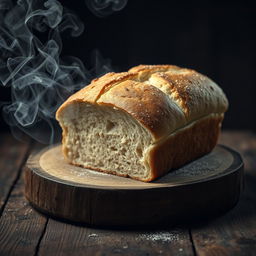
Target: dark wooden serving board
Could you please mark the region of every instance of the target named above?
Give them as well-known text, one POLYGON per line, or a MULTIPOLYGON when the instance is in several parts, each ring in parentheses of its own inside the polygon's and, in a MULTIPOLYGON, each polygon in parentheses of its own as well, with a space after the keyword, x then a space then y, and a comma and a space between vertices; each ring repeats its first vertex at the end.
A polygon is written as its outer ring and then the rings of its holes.
POLYGON ((65 162, 61 152, 61 146, 57 145, 43 150, 35 155, 31 155, 27 162, 25 169, 25 195, 32 205, 40 211, 51 215, 73 221, 99 226, 148 226, 162 224, 174 224, 189 219, 210 217, 223 213, 231 208, 238 202, 243 186, 243 161, 238 153, 227 147, 218 145, 211 153, 180 168, 151 183, 147 183, 90 170, 70 165, 65 162))

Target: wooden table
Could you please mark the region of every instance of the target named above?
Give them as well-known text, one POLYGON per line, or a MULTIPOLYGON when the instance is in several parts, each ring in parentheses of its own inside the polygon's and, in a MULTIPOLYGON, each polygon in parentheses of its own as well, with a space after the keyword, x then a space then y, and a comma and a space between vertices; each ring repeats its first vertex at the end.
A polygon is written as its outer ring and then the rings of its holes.
POLYGON ((24 186, 22 172, 22 167, 31 151, 41 147, 31 141, 23 143, 17 141, 7 134, 0 135, 0 249, 0 255, 128 255, 214 255, 218 256, 225 255, 256 255, 256 134, 249 132, 226 132, 221 135, 220 143, 230 146, 240 152, 245 162, 245 176, 246 188, 237 206, 225 215, 210 221, 202 221, 198 223, 180 225, 170 228, 162 228, 158 230, 108 230, 91 228, 83 226, 78 226, 56 220, 43 215, 34 210, 25 199, 23 194, 24 186))

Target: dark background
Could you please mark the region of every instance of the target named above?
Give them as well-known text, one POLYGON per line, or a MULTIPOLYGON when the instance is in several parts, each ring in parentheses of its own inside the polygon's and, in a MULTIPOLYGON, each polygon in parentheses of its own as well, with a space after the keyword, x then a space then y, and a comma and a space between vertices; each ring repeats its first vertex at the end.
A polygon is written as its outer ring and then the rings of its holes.
MULTIPOLYGON (((196 2, 190 4, 183 1, 179 3, 172 1, 164 1, 130 0, 125 8, 121 11, 104 18, 99 18, 90 12, 83 1, 66 1, 61 1, 63 5, 74 11, 81 18, 85 25, 84 34, 78 38, 65 38, 63 42, 63 54, 75 55, 83 60, 84 64, 88 67, 92 66, 91 55, 93 49, 98 49, 105 58, 111 59, 115 71, 124 71, 135 65, 142 64, 173 64, 194 69, 208 76, 218 83, 226 93, 230 103, 230 107, 223 125, 225 129, 245 129, 256 130, 255 106, 256 84, 255 76, 256 72, 256 8, 246 2, 212 4, 205 1, 203 5, 196 2)), ((0 88, 0 101, 10 99, 9 89, 0 88)), ((7 125, 0 119, 0 130, 8 130, 7 125)))

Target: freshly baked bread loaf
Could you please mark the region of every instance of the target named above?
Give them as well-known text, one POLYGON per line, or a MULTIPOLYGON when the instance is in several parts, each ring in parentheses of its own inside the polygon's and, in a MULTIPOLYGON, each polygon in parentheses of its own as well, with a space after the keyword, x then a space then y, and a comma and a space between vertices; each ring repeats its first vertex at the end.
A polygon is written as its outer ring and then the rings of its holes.
POLYGON ((169 65, 141 65, 131 69, 127 72, 121 73, 109 73, 100 78, 93 80, 91 84, 71 96, 58 110, 56 116, 63 130, 63 139, 62 144, 64 156, 72 164, 104 172, 132 178, 144 181, 152 181, 173 169, 181 166, 211 151, 216 144, 224 114, 228 106, 227 98, 221 89, 210 79, 192 70, 169 65))

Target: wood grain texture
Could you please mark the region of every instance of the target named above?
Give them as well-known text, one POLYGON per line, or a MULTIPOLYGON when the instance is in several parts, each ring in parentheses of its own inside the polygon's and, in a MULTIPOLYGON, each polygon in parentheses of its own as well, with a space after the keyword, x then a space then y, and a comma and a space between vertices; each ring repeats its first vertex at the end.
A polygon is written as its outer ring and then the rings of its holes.
POLYGON ((188 256, 193 255, 192 245, 190 241, 189 235, 187 230, 183 228, 175 228, 163 230, 140 231, 124 230, 111 230, 97 229, 75 226, 70 224, 64 223, 50 219, 46 231, 39 248, 39 255, 53 255, 68 256, 74 253, 77 255, 95 255, 99 256, 108 255, 139 255, 143 256, 160 255, 184 255, 188 256))
MULTIPOLYGON (((14 185, 13 183, 13 188, 3 211, 3 213, 0 219, 0 255, 33 255, 36 253, 38 244, 44 230, 47 219, 46 217, 42 215, 37 213, 29 204, 24 195, 24 183, 22 174, 14 185)), ((17 162, 21 158, 22 154, 14 153, 14 155, 9 164, 1 163, 5 166, 14 166, 13 170, 22 168, 22 161, 17 162), (16 164, 17 165, 13 165, 12 162, 16 164)), ((10 138, 9 139, 9 143, 6 147, 7 152, 15 152, 19 150, 14 148, 17 146, 19 148, 20 143, 10 138)), ((4 173, 8 176, 8 171, 4 173)), ((24 151, 20 151, 21 153, 24 151)))
POLYGON ((255 255, 256 247, 256 169, 256 137, 253 133, 247 132, 248 133, 231 132, 223 134, 220 141, 234 148, 240 152, 243 157, 245 165, 245 190, 237 206, 225 215, 211 222, 198 224, 192 229, 192 237, 195 247, 197 255, 201 256, 210 255, 208 256, 216 255, 220 256, 225 255, 230 255, 234 256, 238 255, 251 256, 255 255))
POLYGON ((137 181, 130 179, 92 171, 67 164, 64 160, 59 145, 47 149, 34 156, 30 157, 26 165, 25 180, 25 194, 29 201, 38 209, 51 215, 74 221, 96 226, 146 226, 163 224, 172 225, 184 220, 221 214, 234 206, 238 201, 242 185, 243 173, 243 164, 239 155, 228 148, 217 146, 213 152, 171 173, 156 181, 149 183, 137 181))
POLYGON ((4 206, 12 188, 19 175, 21 170, 21 166, 24 162, 27 155, 28 155, 29 145, 29 141, 26 143, 22 143, 16 140, 9 134, 5 134, 0 136, 0 189, 0 216, 4 206))
POLYGON ((23 192, 24 185, 21 178, 18 183, 13 190, 0 220, 0 255, 32 255, 36 252, 36 248, 45 226, 46 221, 46 217, 39 214, 32 208, 24 197, 23 192))

